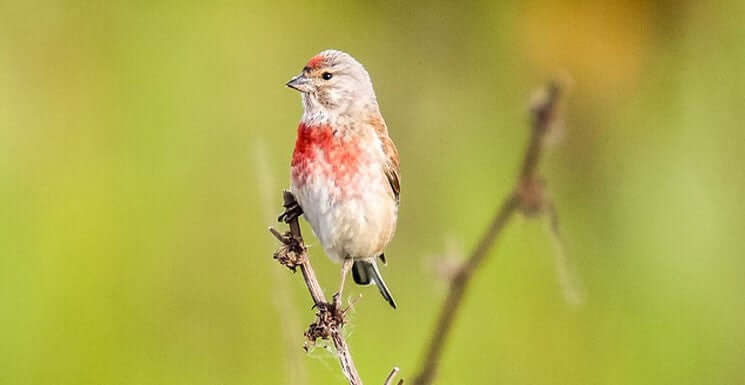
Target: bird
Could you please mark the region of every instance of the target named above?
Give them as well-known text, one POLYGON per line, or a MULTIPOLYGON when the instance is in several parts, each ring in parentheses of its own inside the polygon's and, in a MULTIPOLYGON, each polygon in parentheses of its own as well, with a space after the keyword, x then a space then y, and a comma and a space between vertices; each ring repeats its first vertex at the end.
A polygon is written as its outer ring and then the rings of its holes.
POLYGON ((396 309, 396 303, 380 273, 377 261, 387 264, 384 250, 394 236, 399 211, 400 179, 398 152, 381 114, 370 76, 361 63, 346 52, 330 49, 321 52, 311 58, 297 76, 292 77, 286 86, 301 92, 303 114, 297 129, 297 136, 291 162, 290 191, 296 199, 297 205, 288 208, 279 219, 287 221, 303 214, 330 260, 342 264, 339 290, 333 297, 336 304, 343 291, 346 278, 351 269, 355 284, 366 286, 373 283, 390 306, 396 309))

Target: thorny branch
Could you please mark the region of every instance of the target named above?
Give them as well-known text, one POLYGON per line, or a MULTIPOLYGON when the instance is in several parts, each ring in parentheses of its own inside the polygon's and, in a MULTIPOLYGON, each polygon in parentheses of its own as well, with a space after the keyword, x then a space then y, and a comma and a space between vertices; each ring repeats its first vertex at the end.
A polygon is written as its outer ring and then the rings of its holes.
POLYGON ((516 184, 512 192, 504 199, 483 236, 469 257, 458 270, 452 279, 450 289, 444 303, 420 371, 413 383, 417 385, 428 385, 432 383, 436 375, 445 342, 452 328, 453 322, 462 302, 467 288, 475 271, 483 262, 488 252, 515 212, 519 211, 526 215, 533 216, 549 212, 553 231, 558 235, 557 215, 545 191, 545 183, 537 175, 537 168, 544 149, 544 141, 556 119, 558 99, 561 90, 555 81, 547 86, 544 96, 531 107, 531 135, 516 184))
MULTIPOLYGON (((336 350, 342 370, 350 385, 363 385, 356 368, 346 341, 341 332, 345 321, 345 316, 350 308, 341 309, 336 304, 327 302, 310 262, 298 222, 297 215, 287 216, 285 220, 291 229, 283 234, 272 228, 268 229, 282 244, 274 254, 274 258, 294 272, 299 267, 316 309, 316 319, 304 334, 306 338, 304 347, 307 351, 319 338, 325 340, 331 339, 336 350)), ((294 196, 288 191, 283 191, 284 208, 288 210, 297 206, 294 196)), ((398 372, 398 368, 394 368, 385 383, 387 385, 398 372)), ((403 383, 402 379, 399 384, 403 383)))

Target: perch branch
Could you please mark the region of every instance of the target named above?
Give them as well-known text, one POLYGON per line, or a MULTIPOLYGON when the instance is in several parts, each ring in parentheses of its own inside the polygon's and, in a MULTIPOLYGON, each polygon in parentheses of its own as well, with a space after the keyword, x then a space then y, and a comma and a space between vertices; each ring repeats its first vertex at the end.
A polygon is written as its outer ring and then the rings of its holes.
MULTIPOLYGON (((544 184, 537 176, 537 168, 544 149, 544 140, 555 119, 560 89, 557 83, 553 82, 548 85, 543 96, 531 107, 531 134, 517 181, 513 190, 503 201, 476 247, 454 276, 450 284, 450 289, 444 303, 419 373, 412 382, 416 385, 430 385, 435 378, 444 346, 469 284, 475 271, 482 264, 491 248, 515 212, 520 211, 527 215, 538 215, 551 205, 547 201, 544 184)), ((555 218, 554 212, 551 219, 555 218)))
MULTIPOLYGON (((328 303, 317 279, 307 254, 307 249, 304 243, 297 217, 296 216, 288 220, 290 231, 284 234, 279 233, 276 229, 270 228, 270 232, 283 244, 275 253, 274 258, 293 271, 299 267, 311 297, 317 310, 316 319, 305 333, 306 339, 306 350, 309 343, 314 343, 318 338, 325 339, 331 339, 336 349, 341 368, 350 385, 363 385, 356 368, 346 341, 341 332, 344 322, 344 312, 332 304, 328 303)), ((284 191, 283 196, 285 209, 296 205, 294 197, 289 191, 284 191)))
MULTIPOLYGON (((346 314, 353 305, 345 309, 340 309, 337 303, 328 303, 310 262, 301 232, 297 217, 298 207, 294 197, 289 191, 284 191, 283 196, 286 213, 279 217, 288 223, 290 230, 283 234, 273 228, 268 229, 282 244, 274 254, 274 258, 294 272, 299 267, 313 302, 316 310, 316 319, 309 327, 305 334, 306 339, 305 346, 306 351, 317 339, 331 340, 336 350, 341 368, 350 385, 362 385, 362 381, 357 371, 348 346, 342 332, 346 314), (289 211, 294 211, 296 215, 287 215, 289 211)), ((391 380, 399 368, 395 368, 389 377, 391 380)))

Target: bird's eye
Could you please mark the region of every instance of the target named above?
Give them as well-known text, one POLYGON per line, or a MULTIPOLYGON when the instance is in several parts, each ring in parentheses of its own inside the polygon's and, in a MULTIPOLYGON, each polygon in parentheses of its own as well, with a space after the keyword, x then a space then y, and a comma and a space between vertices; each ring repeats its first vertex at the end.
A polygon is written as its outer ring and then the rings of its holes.
POLYGON ((333 75, 329 72, 325 72, 322 74, 322 78, 325 80, 329 80, 331 79, 333 75))

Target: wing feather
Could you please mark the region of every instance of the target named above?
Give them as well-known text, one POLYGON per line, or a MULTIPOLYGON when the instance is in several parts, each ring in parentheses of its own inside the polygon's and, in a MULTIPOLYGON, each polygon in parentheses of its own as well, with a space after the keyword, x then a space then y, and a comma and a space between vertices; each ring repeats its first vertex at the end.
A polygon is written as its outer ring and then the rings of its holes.
POLYGON ((370 123, 374 128, 380 142, 386 158, 384 165, 383 170, 390 184, 393 196, 397 203, 399 202, 400 190, 400 182, 399 159, 397 150, 393 142, 388 133, 386 125, 382 118, 375 118, 370 121, 370 123))

